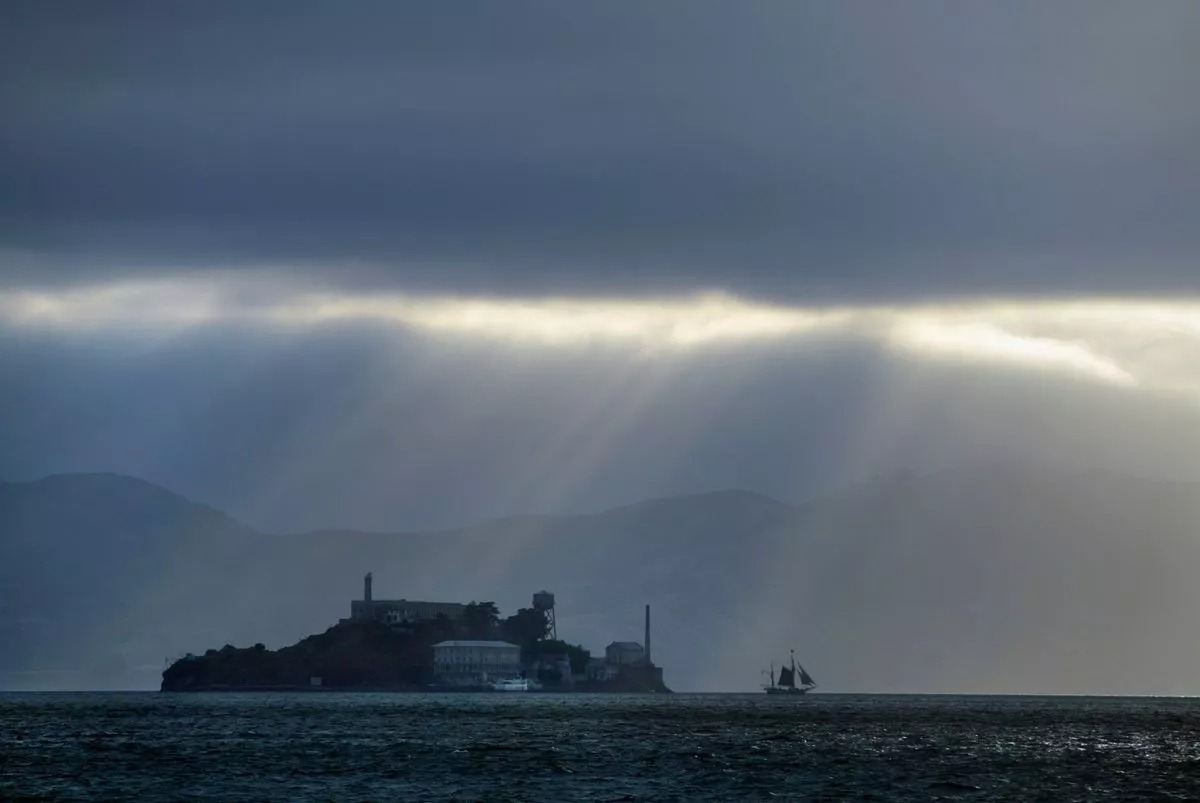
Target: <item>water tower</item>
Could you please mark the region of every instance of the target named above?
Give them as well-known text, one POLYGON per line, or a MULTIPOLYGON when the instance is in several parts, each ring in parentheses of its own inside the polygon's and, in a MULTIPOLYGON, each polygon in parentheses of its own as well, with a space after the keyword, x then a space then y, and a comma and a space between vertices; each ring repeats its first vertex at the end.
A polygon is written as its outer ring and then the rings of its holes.
POLYGON ((555 616, 555 599, 553 593, 544 590, 533 594, 533 608, 541 613, 545 616, 550 639, 557 640, 557 636, 555 616))

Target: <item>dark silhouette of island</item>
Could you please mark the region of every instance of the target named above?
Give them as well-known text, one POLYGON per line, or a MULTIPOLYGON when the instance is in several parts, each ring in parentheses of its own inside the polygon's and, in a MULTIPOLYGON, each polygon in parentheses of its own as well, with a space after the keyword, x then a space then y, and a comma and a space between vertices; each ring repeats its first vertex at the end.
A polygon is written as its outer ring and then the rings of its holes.
MULTIPOLYGON (((638 693, 671 691, 662 681, 662 670, 651 663, 641 644, 630 645, 639 649, 638 660, 624 665, 594 661, 586 648, 548 637, 553 622, 541 611, 528 607, 503 620, 493 602, 471 603, 462 606, 461 614, 452 618, 441 614, 425 619, 388 623, 370 615, 370 610, 284 648, 272 651, 260 643, 241 650, 230 645, 175 660, 163 673, 161 691, 298 690, 476 691, 492 689, 484 677, 453 684, 440 675, 435 654, 440 645, 514 645, 520 649, 520 663, 511 667, 510 677, 532 681, 532 690, 638 693)), ((610 658, 621 653, 610 646, 610 658)), ((649 611, 647 607, 647 636, 649 631, 649 611)))

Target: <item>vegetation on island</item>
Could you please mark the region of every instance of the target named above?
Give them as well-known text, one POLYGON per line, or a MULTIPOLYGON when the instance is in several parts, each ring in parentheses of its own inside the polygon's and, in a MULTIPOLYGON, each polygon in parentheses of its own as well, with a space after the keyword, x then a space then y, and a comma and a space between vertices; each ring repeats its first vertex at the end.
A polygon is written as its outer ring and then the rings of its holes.
POLYGON ((249 648, 236 648, 231 645, 178 659, 163 672, 162 690, 194 690, 236 688, 289 688, 310 686, 315 682, 331 687, 398 688, 419 688, 432 682, 432 645, 443 639, 454 627, 447 621, 422 622, 412 628, 394 629, 374 620, 347 620, 331 627, 323 633, 307 637, 293 645, 276 650, 267 650, 261 643, 249 648))
MULTIPOLYGON (((433 644, 452 639, 503 640, 521 646, 523 663, 529 664, 548 656, 567 655, 573 673, 583 673, 590 657, 588 649, 547 638, 549 628, 543 613, 526 607, 503 619, 496 605, 491 601, 468 603, 459 619, 438 618, 391 627, 375 620, 344 620, 323 633, 306 637, 294 645, 271 651, 260 643, 248 648, 225 647, 178 659, 163 672, 162 690, 264 689, 310 687, 318 683, 323 687, 413 690, 425 688, 436 681, 433 674, 433 644)), ((539 671, 539 680, 553 685, 564 680, 556 668, 539 671)))

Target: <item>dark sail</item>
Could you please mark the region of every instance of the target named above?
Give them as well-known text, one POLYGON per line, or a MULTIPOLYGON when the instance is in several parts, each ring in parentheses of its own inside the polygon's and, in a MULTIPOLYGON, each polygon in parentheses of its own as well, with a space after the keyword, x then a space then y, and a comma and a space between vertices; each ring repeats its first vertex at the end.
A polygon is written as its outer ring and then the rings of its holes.
POLYGON ((806 672, 802 666, 799 666, 800 681, 802 685, 816 685, 815 682, 810 675, 806 672))
POLYGON ((794 687, 795 685, 793 672, 789 667, 784 667, 780 669, 779 677, 777 685, 783 687, 794 687))

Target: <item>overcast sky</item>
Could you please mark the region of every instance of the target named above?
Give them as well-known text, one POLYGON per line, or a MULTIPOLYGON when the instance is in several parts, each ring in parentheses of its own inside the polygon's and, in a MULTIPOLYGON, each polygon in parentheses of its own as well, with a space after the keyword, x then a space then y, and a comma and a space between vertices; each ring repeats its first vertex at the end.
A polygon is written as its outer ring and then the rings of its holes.
POLYGON ((648 3, 131 3, 7 2, 0 30, 0 476, 20 480, 55 471, 118 470, 161 482, 267 527, 424 527, 529 510, 578 510, 659 494, 741 485, 792 499, 878 471, 1001 457, 1109 465, 1139 472, 1193 477, 1200 332, 1197 298, 1200 191, 1200 6, 1193 2, 656 2, 648 3))

